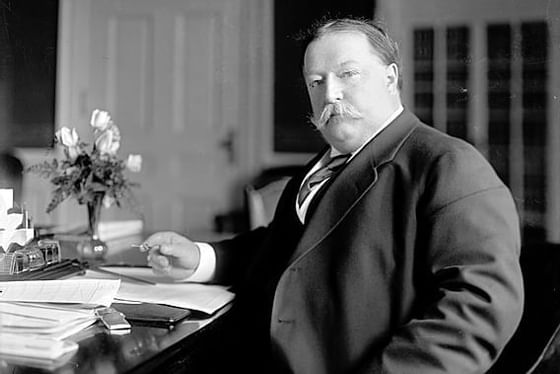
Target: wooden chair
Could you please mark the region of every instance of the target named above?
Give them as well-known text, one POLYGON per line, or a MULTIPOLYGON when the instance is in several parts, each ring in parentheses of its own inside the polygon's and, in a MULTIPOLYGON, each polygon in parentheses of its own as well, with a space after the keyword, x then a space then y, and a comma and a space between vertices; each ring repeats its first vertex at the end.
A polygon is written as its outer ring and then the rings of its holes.
POLYGON ((245 191, 247 215, 250 229, 268 225, 272 219, 279 199, 282 192, 287 183, 301 168, 300 166, 286 166, 276 168, 268 169, 264 171, 251 183, 245 186, 245 191))

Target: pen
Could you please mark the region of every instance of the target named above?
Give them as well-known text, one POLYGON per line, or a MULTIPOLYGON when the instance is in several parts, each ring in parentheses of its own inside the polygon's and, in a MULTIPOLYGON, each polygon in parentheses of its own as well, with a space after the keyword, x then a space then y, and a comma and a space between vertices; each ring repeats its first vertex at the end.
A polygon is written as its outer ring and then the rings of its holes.
POLYGON ((145 264, 136 264, 116 262, 114 263, 104 263, 101 265, 105 268, 110 267, 116 267, 135 268, 150 268, 150 266, 145 264))
MULTIPOLYGON (((143 244, 132 244, 131 247, 138 248, 142 252, 147 252, 157 246, 152 246, 146 243, 141 243, 143 244)), ((158 245, 157 247, 159 247, 158 245)))
POLYGON ((133 276, 121 274, 117 272, 115 272, 97 267, 95 267, 91 269, 91 270, 109 274, 113 275, 130 280, 134 281, 148 284, 152 285, 156 285, 157 283, 144 279, 135 277, 133 276))

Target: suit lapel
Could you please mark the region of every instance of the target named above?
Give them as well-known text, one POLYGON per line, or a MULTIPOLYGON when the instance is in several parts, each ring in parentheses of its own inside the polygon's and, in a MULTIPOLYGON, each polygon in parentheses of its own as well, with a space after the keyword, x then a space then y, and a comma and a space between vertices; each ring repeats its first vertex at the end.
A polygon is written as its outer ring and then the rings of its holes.
POLYGON ((394 122, 387 127, 367 145, 335 176, 329 180, 316 197, 308 214, 306 226, 301 239, 289 262, 292 263, 311 250, 324 240, 356 204, 366 192, 373 188, 378 178, 378 168, 383 165, 393 160, 399 149, 415 128, 419 124, 419 120, 411 113, 405 110, 394 122))

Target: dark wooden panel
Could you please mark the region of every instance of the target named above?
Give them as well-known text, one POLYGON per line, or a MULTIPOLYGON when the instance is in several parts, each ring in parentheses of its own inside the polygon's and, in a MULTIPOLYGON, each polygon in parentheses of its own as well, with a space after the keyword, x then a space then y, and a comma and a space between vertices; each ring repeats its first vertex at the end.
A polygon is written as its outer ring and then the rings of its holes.
POLYGON ((0 132, 0 148, 23 147, 43 147, 52 145, 54 133, 57 28, 58 16, 58 0, 1 0, 0 5, 0 132))
POLYGON ((307 119, 311 110, 302 76, 302 66, 303 46, 296 41, 296 36, 303 30, 309 27, 314 21, 323 17, 334 18, 351 16, 371 19, 374 14, 375 0, 359 0, 348 2, 342 2, 338 0, 311 0, 303 2, 298 0, 275 0, 274 18, 275 22, 274 33, 274 152, 317 152, 324 146, 323 140, 307 119))

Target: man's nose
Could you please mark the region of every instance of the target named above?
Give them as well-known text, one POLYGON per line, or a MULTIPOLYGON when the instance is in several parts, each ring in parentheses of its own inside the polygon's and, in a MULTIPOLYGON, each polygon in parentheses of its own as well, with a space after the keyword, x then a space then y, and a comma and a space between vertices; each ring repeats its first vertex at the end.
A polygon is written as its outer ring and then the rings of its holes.
POLYGON ((325 100, 327 104, 333 103, 342 100, 343 96, 343 92, 342 87, 340 83, 337 79, 332 78, 325 81, 325 100))

